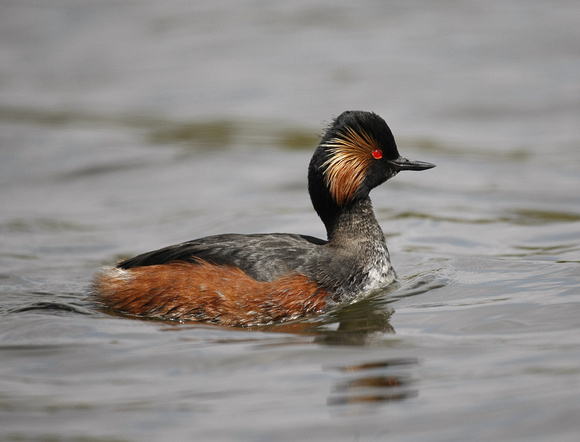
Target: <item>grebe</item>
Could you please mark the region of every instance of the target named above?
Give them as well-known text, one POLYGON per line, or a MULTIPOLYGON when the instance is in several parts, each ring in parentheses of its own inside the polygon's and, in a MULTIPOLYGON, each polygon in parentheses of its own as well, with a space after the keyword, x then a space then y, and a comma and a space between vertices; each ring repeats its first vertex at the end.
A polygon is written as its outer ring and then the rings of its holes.
POLYGON ((394 138, 386 122, 374 112, 348 111, 338 116, 327 129, 312 157, 308 171, 308 188, 312 203, 327 230, 327 240, 299 234, 222 234, 189 241, 132 257, 98 273, 91 286, 92 297, 100 306, 111 311, 137 317, 188 322, 203 322, 229 326, 254 326, 286 321, 323 312, 330 307, 392 283, 397 276, 391 264, 384 234, 375 217, 369 196, 371 190, 403 170, 425 170, 436 166, 431 163, 407 160, 399 155, 394 138))

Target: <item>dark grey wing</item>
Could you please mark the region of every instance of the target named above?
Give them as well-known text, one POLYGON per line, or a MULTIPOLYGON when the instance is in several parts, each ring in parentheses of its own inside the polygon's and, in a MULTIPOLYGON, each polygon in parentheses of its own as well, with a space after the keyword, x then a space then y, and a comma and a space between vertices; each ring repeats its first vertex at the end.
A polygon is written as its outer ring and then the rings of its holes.
POLYGON ((229 265, 239 268, 257 280, 270 281, 290 272, 302 272, 309 268, 326 241, 314 237, 302 235, 276 233, 278 234, 255 234, 251 235, 233 234, 225 234, 212 236, 186 242, 139 255, 119 263, 117 267, 128 269, 133 267, 163 264, 173 261, 184 261, 194 263, 200 259, 219 265, 229 265))

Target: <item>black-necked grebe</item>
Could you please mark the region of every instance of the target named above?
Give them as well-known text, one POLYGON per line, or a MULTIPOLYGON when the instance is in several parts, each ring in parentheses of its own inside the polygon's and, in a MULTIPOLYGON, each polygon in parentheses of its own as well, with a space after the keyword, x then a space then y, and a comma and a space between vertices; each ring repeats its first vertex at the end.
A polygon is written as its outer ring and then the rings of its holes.
POLYGON ((325 133, 311 160, 308 171, 308 190, 314 207, 326 227, 328 240, 297 234, 224 234, 197 239, 139 255, 119 263, 116 267, 105 269, 96 276, 92 285, 92 296, 102 306, 113 311, 137 317, 209 323, 232 326, 252 326, 284 321, 324 312, 328 307, 389 284, 395 279, 384 235, 373 213, 369 192, 402 170, 425 170, 435 166, 430 163, 406 160, 399 155, 391 130, 382 118, 371 112, 347 111, 335 119, 325 133))

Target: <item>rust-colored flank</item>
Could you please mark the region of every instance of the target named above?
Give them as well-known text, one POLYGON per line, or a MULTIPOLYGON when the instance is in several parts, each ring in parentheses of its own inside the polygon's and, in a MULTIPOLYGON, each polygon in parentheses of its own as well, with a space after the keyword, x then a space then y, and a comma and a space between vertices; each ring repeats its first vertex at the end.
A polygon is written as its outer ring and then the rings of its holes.
POLYGON ((195 263, 175 261, 167 264, 136 267, 130 269, 112 268, 106 269, 97 276, 93 283, 93 290, 99 293, 99 302, 112 310, 139 317, 158 319, 213 323, 228 326, 251 326, 290 320, 307 315, 319 313, 324 309, 328 293, 304 275, 291 274, 272 282, 259 281, 250 277, 240 269, 228 266, 219 266, 201 260, 195 263))

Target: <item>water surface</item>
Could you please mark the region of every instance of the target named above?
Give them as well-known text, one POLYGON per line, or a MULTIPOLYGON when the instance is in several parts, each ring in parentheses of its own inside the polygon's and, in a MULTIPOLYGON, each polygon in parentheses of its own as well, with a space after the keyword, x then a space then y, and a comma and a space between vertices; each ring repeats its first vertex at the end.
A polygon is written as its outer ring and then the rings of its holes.
POLYGON ((440 2, 226 2, 108 2, 2 1, 0 24, 0 440, 397 440, 420 441, 477 440, 575 441, 580 430, 580 193, 580 7, 574 1, 440 2), (324 124, 345 109, 375 110, 389 122, 404 156, 437 164, 431 171, 403 173, 372 193, 375 210, 386 235, 399 281, 364 300, 315 318, 254 330, 136 320, 105 315, 85 300, 86 286, 97 269, 125 257, 189 239, 222 232, 294 232, 324 237, 324 229, 311 207, 306 188, 306 167, 324 124))

